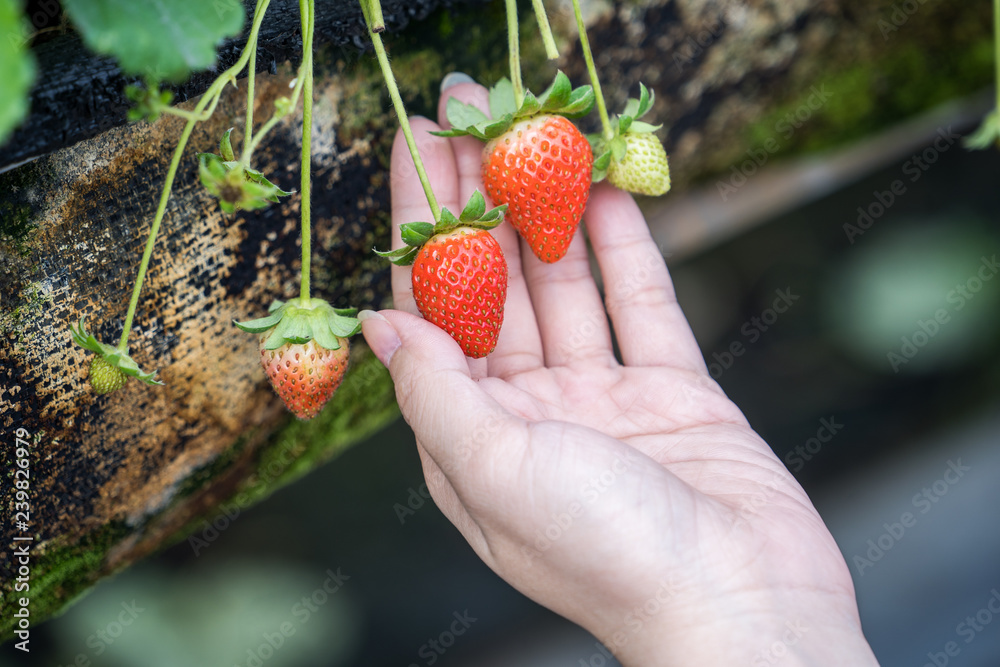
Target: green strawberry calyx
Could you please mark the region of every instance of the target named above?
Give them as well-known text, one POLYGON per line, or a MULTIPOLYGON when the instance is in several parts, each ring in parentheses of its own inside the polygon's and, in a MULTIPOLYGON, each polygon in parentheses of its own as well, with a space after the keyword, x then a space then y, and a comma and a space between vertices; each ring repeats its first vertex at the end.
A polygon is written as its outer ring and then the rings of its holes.
POLYGON ((587 139, 591 144, 595 158, 593 165, 593 183, 599 182, 605 178, 612 161, 621 162, 627 151, 627 143, 625 135, 652 133, 660 129, 663 125, 654 125, 637 120, 651 110, 656 96, 640 82, 640 98, 630 98, 623 112, 618 115, 618 121, 614 129, 614 136, 609 138, 599 133, 587 135, 587 139))
POLYGON ((447 118, 454 129, 431 133, 438 136, 451 137, 471 135, 483 141, 488 141, 503 134, 516 122, 539 115, 560 115, 569 118, 577 118, 587 115, 593 107, 595 100, 593 89, 589 84, 574 89, 569 79, 563 72, 559 70, 553 82, 546 91, 537 97, 529 91, 525 91, 523 103, 517 108, 512 83, 506 78, 501 79, 489 91, 490 117, 475 106, 463 103, 452 97, 447 102, 447 118))
POLYGON ((101 342, 86 330, 83 317, 77 326, 69 325, 74 343, 80 347, 95 353, 101 357, 110 366, 117 369, 128 376, 134 377, 147 384, 154 385, 163 385, 163 382, 156 379, 157 371, 147 373, 141 370, 136 363, 129 355, 127 351, 101 342))
POLYGON ((292 195, 294 191, 284 191, 269 181, 261 172, 243 164, 235 157, 230 137, 233 127, 224 133, 219 146, 219 155, 211 153, 199 153, 199 176, 204 187, 213 195, 219 199, 220 208, 225 212, 231 214, 240 209, 249 210, 264 208, 270 204, 279 202, 279 197, 292 195))
POLYGON ((263 347, 268 350, 275 350, 287 344, 304 344, 312 340, 319 346, 328 350, 338 350, 341 346, 339 338, 347 338, 359 332, 361 324, 355 316, 357 310, 353 308, 338 309, 331 306, 324 300, 318 298, 294 299, 287 302, 276 300, 269 309, 269 316, 243 322, 233 322, 240 329, 251 334, 267 334, 263 347))
POLYGON ((414 222, 401 225, 400 234, 405 246, 391 251, 373 250, 377 255, 387 258, 391 263, 400 266, 408 266, 413 264, 421 247, 434 236, 448 233, 463 227, 487 231, 496 227, 502 222, 507 209, 506 204, 487 210, 484 195, 477 189, 457 219, 447 208, 442 208, 440 219, 437 223, 421 222, 414 222))

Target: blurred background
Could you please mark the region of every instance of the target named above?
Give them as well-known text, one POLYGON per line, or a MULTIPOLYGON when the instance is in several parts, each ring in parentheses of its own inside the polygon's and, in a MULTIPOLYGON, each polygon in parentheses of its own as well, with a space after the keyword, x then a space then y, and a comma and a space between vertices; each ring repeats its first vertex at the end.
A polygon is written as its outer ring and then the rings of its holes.
MULTIPOLYGON (((676 288, 713 375, 806 488, 827 521, 854 575, 865 631, 882 665, 988 667, 1000 660, 1000 519, 1000 390, 1000 223, 1000 151, 968 152, 956 137, 972 132, 989 103, 976 97, 950 104, 836 152, 740 165, 686 193, 643 204, 674 278, 676 288)), ((104 583, 56 619, 34 628, 29 659, 9 645, 0 648, 0 665, 357 667, 362 666, 566 667, 614 665, 593 637, 520 596, 483 565, 428 498, 410 430, 400 421, 256 507, 216 519, 214 525, 104 583)))

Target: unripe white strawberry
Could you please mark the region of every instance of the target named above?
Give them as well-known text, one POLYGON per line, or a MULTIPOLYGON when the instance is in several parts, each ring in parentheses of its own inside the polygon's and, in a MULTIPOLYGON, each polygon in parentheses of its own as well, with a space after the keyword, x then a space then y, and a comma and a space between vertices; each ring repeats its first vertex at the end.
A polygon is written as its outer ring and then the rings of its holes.
POLYGON ((654 196, 662 195, 670 189, 671 184, 667 153, 659 140, 653 133, 633 133, 629 132, 622 135, 627 145, 627 151, 621 160, 612 160, 608 168, 607 175, 610 182, 620 189, 633 193, 654 196))

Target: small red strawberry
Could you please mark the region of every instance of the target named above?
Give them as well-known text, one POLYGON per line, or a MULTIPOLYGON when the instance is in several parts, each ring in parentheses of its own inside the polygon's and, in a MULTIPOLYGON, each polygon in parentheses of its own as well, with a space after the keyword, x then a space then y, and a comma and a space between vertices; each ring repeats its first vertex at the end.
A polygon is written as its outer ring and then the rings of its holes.
POLYGON ((442 136, 474 136, 486 142, 483 157, 482 177, 488 193, 495 203, 508 205, 507 216, 511 223, 528 242, 536 256, 544 262, 556 262, 564 256, 581 219, 589 196, 594 156, 587 138, 567 119, 585 115, 592 108, 595 98, 590 85, 573 89, 567 77, 559 71, 551 87, 538 97, 525 90, 520 106, 515 101, 515 92, 510 81, 502 79, 489 91, 491 118, 475 107, 464 104, 453 98, 448 101, 447 114, 453 129, 435 134, 442 136))
POLYGON ((591 147, 584 135, 565 117, 553 115, 539 115, 515 123, 502 135, 488 142, 484 150, 482 176, 487 192, 495 203, 508 204, 507 218, 527 242, 537 257, 545 262, 556 262, 565 255, 582 217, 590 191, 593 156, 591 147))
POLYGON ((502 222, 505 205, 486 211, 484 196, 477 190, 458 219, 447 209, 442 209, 438 224, 418 222, 401 226, 401 236, 407 246, 391 252, 377 252, 399 266, 413 265, 411 276, 414 299, 422 315, 450 335, 460 346, 466 355, 475 358, 485 357, 495 348, 502 324, 508 277, 508 267, 501 247, 488 230, 502 222))
POLYGON ((506 261, 499 244, 488 231, 467 227, 460 227, 452 231, 433 236, 420 249, 413 264, 412 281, 414 299, 423 317, 450 334, 459 344, 467 356, 480 359, 492 352, 496 345, 502 323, 507 287, 508 271, 506 261))
POLYGON ((343 379, 346 372, 349 355, 349 344, 346 338, 338 338, 339 349, 331 350, 318 346, 314 340, 299 344, 287 343, 272 351, 266 348, 267 336, 262 336, 260 344, 261 364, 273 388, 291 412, 300 419, 309 420, 316 416, 333 395, 343 379))
POLYGON ((261 334, 259 349, 261 364, 271 385, 290 411, 300 419, 306 420, 314 418, 331 398, 341 383, 347 370, 349 351, 348 337, 357 333, 361 323, 354 317, 355 309, 335 309, 320 298, 301 299, 285 302, 277 301, 272 304, 269 316, 242 323, 236 322, 236 326, 249 333, 261 334))

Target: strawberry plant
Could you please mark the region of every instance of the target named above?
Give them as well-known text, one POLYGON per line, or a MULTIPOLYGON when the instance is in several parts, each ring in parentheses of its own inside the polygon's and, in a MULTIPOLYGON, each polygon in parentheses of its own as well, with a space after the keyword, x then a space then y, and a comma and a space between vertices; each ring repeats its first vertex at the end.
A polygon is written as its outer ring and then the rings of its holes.
POLYGON ((398 266, 413 266, 411 277, 415 302, 423 317, 450 334, 468 356, 476 358, 484 357, 494 350, 502 324, 508 274, 507 264, 500 246, 488 231, 502 222, 507 206, 503 205, 488 210, 483 196, 477 189, 458 218, 438 204, 417 148, 404 106, 381 37, 381 9, 379 0, 361 0, 369 35, 427 201, 435 222, 415 222, 402 225, 400 232, 404 247, 391 251, 375 251, 398 266))
POLYGON ((620 189, 636 194, 659 196, 670 190, 670 178, 668 160, 665 150, 660 142, 652 133, 661 127, 638 121, 652 106, 655 96, 640 83, 640 98, 630 100, 614 126, 610 121, 593 58, 580 6, 579 0, 572 0, 576 19, 581 47, 594 90, 603 133, 587 136, 594 149, 593 181, 598 183, 607 176, 612 184, 620 189))
POLYGON ((573 89, 567 77, 560 71, 551 86, 539 97, 524 89, 521 79, 516 1, 507 0, 511 79, 501 79, 490 91, 490 117, 475 107, 450 99, 447 105, 447 115, 453 129, 435 134, 448 137, 470 135, 486 142, 483 157, 483 182, 492 201, 508 206, 508 219, 542 261, 552 263, 564 256, 583 216, 590 190, 593 152, 584 135, 567 118, 580 118, 590 112, 594 103, 593 89, 588 85, 573 89))

